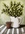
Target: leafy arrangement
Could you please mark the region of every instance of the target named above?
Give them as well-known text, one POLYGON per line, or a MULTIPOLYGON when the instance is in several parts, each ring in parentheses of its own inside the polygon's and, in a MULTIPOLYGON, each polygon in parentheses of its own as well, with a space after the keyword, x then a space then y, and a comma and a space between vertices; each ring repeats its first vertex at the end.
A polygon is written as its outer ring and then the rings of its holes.
POLYGON ((2 13, 6 13, 10 15, 10 16, 17 17, 21 16, 23 12, 22 13, 23 8, 23 4, 22 6, 20 2, 16 3, 14 0, 14 4, 11 0, 10 5, 10 7, 5 4, 4 3, 5 9, 3 9, 2 13))

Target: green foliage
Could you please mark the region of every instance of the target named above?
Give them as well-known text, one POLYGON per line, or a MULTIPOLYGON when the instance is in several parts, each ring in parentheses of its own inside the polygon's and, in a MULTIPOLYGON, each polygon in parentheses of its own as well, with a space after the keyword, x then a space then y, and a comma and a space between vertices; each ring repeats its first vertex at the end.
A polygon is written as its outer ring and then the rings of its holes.
POLYGON ((12 1, 11 1, 10 5, 10 9, 8 5, 7 7, 6 4, 4 4, 5 8, 6 9, 3 9, 2 13, 6 12, 8 14, 11 16, 15 17, 19 17, 23 14, 22 9, 23 11, 23 4, 22 6, 20 2, 16 3, 14 0, 14 5, 12 1))
POLYGON ((5 8, 9 8, 8 7, 7 5, 3 3, 5 8))

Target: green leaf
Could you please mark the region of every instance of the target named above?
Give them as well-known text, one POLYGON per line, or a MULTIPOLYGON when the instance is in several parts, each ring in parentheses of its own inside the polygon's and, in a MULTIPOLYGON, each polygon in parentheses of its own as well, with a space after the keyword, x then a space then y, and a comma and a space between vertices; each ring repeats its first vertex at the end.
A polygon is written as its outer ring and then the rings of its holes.
POLYGON ((5 8, 8 8, 8 6, 4 3, 3 3, 5 8))

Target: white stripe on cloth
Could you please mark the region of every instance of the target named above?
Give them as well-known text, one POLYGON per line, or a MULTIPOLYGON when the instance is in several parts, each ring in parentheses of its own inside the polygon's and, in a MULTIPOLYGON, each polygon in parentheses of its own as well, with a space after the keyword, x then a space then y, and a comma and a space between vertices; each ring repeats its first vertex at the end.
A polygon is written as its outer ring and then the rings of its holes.
POLYGON ((16 30, 17 34, 19 34, 19 29, 17 28, 16 30))
POLYGON ((14 34, 14 27, 12 30, 12 34, 14 34))
POLYGON ((0 28, 4 27, 4 25, 1 25, 0 28))
POLYGON ((21 28, 22 33, 25 31, 23 30, 25 29, 21 28))
POLYGON ((9 34, 10 30, 11 29, 8 29, 7 34, 9 34))
POLYGON ((2 34, 4 32, 7 27, 5 26, 1 32, 2 34))

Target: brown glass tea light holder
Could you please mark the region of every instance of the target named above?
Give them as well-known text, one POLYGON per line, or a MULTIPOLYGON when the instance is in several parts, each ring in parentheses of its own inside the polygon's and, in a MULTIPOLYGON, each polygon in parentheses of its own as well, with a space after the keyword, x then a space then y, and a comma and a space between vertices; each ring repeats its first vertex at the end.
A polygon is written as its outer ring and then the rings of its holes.
POLYGON ((6 22, 6 25, 8 29, 12 27, 11 26, 12 22, 6 22))

